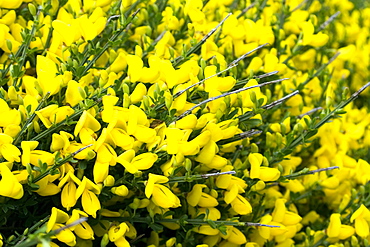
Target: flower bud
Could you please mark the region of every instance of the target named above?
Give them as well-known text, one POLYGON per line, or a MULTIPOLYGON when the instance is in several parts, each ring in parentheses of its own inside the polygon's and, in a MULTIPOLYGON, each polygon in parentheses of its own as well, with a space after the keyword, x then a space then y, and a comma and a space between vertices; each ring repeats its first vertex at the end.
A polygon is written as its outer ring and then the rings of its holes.
POLYGON ((129 108, 130 104, 130 98, 128 94, 126 93, 124 93, 123 102, 123 108, 129 108))
POLYGON ((105 187, 109 187, 113 186, 115 182, 115 178, 111 175, 108 175, 104 181, 103 182, 105 187))
POLYGON ((121 197, 127 196, 129 192, 128 188, 124 185, 122 185, 118 187, 113 187, 111 190, 111 192, 119 196, 123 196, 121 197))
POLYGON ((35 5, 34 5, 31 3, 29 3, 28 6, 28 8, 32 16, 36 16, 37 12, 35 5))
POLYGON ((217 199, 218 197, 218 193, 215 189, 211 189, 210 191, 210 195, 215 198, 217 199))
POLYGON ((254 143, 253 143, 250 145, 251 153, 258 153, 259 149, 257 145, 254 143))
POLYGON ((105 233, 102 238, 100 246, 103 247, 105 247, 109 244, 110 240, 109 242, 109 237, 107 233, 105 233))

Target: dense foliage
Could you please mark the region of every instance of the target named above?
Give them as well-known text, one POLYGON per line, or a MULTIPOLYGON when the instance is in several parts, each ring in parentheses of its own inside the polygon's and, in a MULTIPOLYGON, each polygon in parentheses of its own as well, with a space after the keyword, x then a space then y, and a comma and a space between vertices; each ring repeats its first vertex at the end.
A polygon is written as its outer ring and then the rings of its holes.
POLYGON ((370 8, 365 1, 352 2, 348 0, 235 0, 121 0, 1 0, 0 5, 0 161, 0 246, 150 246, 247 247, 270 246, 368 246, 370 217, 370 151, 370 122, 368 89, 370 77, 370 8))

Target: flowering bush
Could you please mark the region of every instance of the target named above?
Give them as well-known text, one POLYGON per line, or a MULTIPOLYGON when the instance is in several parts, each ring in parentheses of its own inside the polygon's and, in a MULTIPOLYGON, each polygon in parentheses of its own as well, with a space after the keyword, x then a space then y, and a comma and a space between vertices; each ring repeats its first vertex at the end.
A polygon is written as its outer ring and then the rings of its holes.
POLYGON ((0 99, 0 246, 108 246, 112 242, 116 246, 193 246, 206 247, 247 246, 365 246, 369 245, 370 203, 370 151, 370 119, 367 87, 370 76, 370 7, 364 2, 339 1, 213 0, 171 0, 165 1, 133 0, 1 0, 0 5, 1 48, 0 99))

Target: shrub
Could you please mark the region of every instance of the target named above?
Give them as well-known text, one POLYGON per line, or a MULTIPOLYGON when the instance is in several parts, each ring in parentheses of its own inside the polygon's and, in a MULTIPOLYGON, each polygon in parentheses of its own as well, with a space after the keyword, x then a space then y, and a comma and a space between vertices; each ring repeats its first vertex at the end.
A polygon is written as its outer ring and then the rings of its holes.
POLYGON ((118 246, 267 246, 367 246, 369 241, 370 203, 369 127, 368 97, 359 95, 369 86, 370 46, 369 35, 370 11, 365 2, 335 1, 288 1, 172 0, 166 1, 132 0, 4 1, 0 2, 1 49, 0 100, 0 158, 0 246, 106 246, 111 242, 118 246))

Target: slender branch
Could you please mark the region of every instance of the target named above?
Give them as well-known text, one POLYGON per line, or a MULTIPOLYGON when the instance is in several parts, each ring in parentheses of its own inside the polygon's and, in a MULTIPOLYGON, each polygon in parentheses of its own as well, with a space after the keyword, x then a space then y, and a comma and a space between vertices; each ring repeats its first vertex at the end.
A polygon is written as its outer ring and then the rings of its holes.
POLYGON ((304 4, 308 2, 308 0, 304 0, 296 6, 291 12, 293 12, 301 8, 304 4))
POLYGON ((44 172, 42 173, 38 176, 32 180, 32 183, 35 183, 46 177, 48 175, 53 171, 57 169, 64 164, 69 161, 77 154, 81 152, 87 148, 91 147, 94 144, 90 144, 86 146, 82 148, 81 148, 74 152, 70 154, 66 157, 59 161, 44 172))
POLYGON ((337 169, 339 169, 339 166, 331 166, 333 167, 322 168, 310 171, 309 171, 305 174, 312 174, 324 171, 332 170, 337 169))
POLYGON ((169 179, 169 183, 182 182, 189 182, 202 179, 206 179, 213 176, 217 176, 231 174, 236 174, 236 172, 234 171, 229 171, 225 172, 219 172, 204 174, 189 175, 187 176, 174 177, 169 179))
MULTIPOLYGON (((202 80, 190 86, 185 89, 178 92, 173 96, 174 99, 178 97, 185 92, 190 89, 203 83, 207 80, 219 75, 237 66, 239 62, 252 53, 263 47, 267 45, 268 43, 261 45, 258 47, 244 54, 229 64, 227 68, 221 71, 202 80)), ((268 73, 263 75, 269 76, 271 73, 275 74, 276 71, 268 73), (266 74, 270 74, 268 75, 266 74)), ((255 77, 258 78, 264 78, 262 77, 255 77)))
POLYGON ((173 67, 177 67, 185 58, 199 50, 199 49, 206 41, 211 35, 215 33, 220 26, 226 21, 229 16, 231 16, 231 13, 229 13, 220 23, 207 34, 195 45, 188 51, 186 53, 184 58, 184 56, 180 56, 171 61, 173 65, 173 67))
POLYGON ((246 58, 247 56, 260 49, 268 45, 271 45, 268 43, 264 43, 266 44, 263 44, 255 48, 241 56, 229 64, 228 67, 233 66, 231 65, 237 64, 242 60, 246 58))
POLYGON ((299 90, 297 90, 287 95, 282 98, 270 103, 270 104, 263 106, 262 107, 262 108, 267 110, 272 108, 276 106, 281 104, 282 103, 286 100, 298 94, 299 92, 299 90))
POLYGON ((200 176, 205 179, 213 176, 225 175, 232 174, 236 174, 236 172, 234 171, 229 171, 225 172, 220 172, 205 174, 201 174, 200 176))
POLYGON ((286 146, 281 150, 279 152, 277 155, 279 157, 274 156, 270 162, 270 164, 272 164, 278 162, 282 159, 282 157, 287 150, 290 150, 301 144, 309 134, 311 134, 327 122, 337 113, 337 111, 343 108, 351 102, 355 100, 364 90, 370 86, 370 82, 368 82, 362 87, 357 91, 350 96, 347 100, 341 102, 330 112, 309 130, 304 132, 300 135, 296 137, 296 139, 286 146))
POLYGON ((39 140, 47 136, 51 133, 56 132, 54 131, 66 124, 70 120, 72 120, 81 115, 84 111, 89 109, 93 107, 101 102, 101 99, 99 99, 95 101, 89 106, 84 107, 81 109, 72 114, 72 115, 65 119, 51 127, 40 133, 31 139, 32 141, 39 140))
POLYGON ((219 145, 223 145, 237 141, 250 137, 254 135, 256 135, 262 133, 262 131, 254 129, 252 129, 247 131, 236 135, 230 138, 218 141, 217 144, 219 145))
MULTIPOLYGON (((263 227, 278 228, 281 226, 276 225, 260 224, 262 223, 247 222, 225 221, 217 221, 198 219, 183 219, 185 220, 179 219, 159 219, 154 222, 155 223, 171 223, 197 225, 209 225, 210 221, 217 225, 223 225, 239 227, 246 227, 250 226, 263 227)), ((147 218, 139 217, 109 217, 109 220, 112 220, 120 222, 129 221, 133 222, 150 224, 153 223, 150 218, 146 217, 147 218)))
POLYGON ((329 19, 324 22, 325 23, 322 23, 317 31, 318 32, 319 32, 326 28, 330 23, 334 21, 335 18, 341 14, 340 10, 339 12, 338 10, 336 13, 329 17, 329 19))
MULTIPOLYGON (((269 227, 272 228, 280 228, 280 226, 274 225, 263 224, 259 223, 247 222, 224 221, 212 221, 215 223, 221 225, 227 225, 239 227, 246 226, 269 227)), ((201 225, 205 225, 209 224, 208 221, 206 221, 199 219, 187 219, 184 221, 180 221, 186 224, 190 224, 195 225, 199 224, 201 225)), ((171 223, 169 222, 175 223, 179 223, 180 220, 178 219, 163 219, 156 221, 159 223, 171 223)))
POLYGON ((47 98, 49 97, 50 93, 51 92, 47 92, 44 97, 43 97, 35 110, 32 114, 27 120, 25 124, 23 125, 21 130, 17 135, 14 140, 13 144, 15 145, 19 144, 20 140, 20 139, 23 134, 28 128, 29 126, 32 122, 36 116, 36 114, 35 112, 39 110, 43 107, 45 103, 47 98))
MULTIPOLYGON (((28 49, 37 29, 37 27, 39 24, 39 17, 41 12, 41 8, 38 8, 37 14, 33 24, 30 32, 27 36, 25 40, 25 42, 23 42, 21 46, 18 50, 15 56, 16 58, 20 55, 19 65, 17 66, 22 69, 25 63, 27 54, 27 49, 28 49)), ((15 79, 14 77, 13 86, 17 88, 19 88, 18 87, 17 83, 19 79, 18 75, 15 79)))
POLYGON ((219 75, 231 69, 232 68, 236 67, 239 64, 233 64, 233 65, 228 67, 224 70, 221 71, 206 78, 186 88, 185 89, 178 92, 173 96, 174 99, 178 97, 185 92, 190 89, 203 83, 207 80, 219 75))
MULTIPOLYGON (((84 69, 80 77, 81 77, 87 73, 87 72, 95 63, 104 53, 111 45, 113 41, 114 41, 124 32, 131 22, 133 18, 137 15, 140 10, 141 9, 138 9, 132 14, 129 20, 124 27, 123 26, 120 30, 113 34, 113 36, 106 42, 104 46, 96 56, 91 60, 89 62, 84 69)), ((84 66, 82 65, 87 61, 83 60, 80 64, 80 66, 84 66)), ((79 79, 81 78, 76 78, 79 79)))
POLYGON ((256 2, 254 2, 248 6, 242 10, 242 12, 237 16, 237 20, 238 19, 244 15, 249 9, 253 8, 256 4, 256 2))
POLYGON ((73 222, 69 224, 55 230, 51 232, 53 234, 51 235, 56 235, 62 231, 64 230, 72 227, 82 223, 88 220, 88 217, 82 217, 73 222))
POLYGON ((333 57, 331 57, 327 63, 321 65, 317 71, 311 76, 307 78, 304 82, 299 85, 300 90, 301 89, 307 84, 314 78, 321 74, 322 71, 337 58, 340 54, 338 51, 333 57))
POLYGON ((311 110, 301 114, 296 117, 300 119, 307 115, 309 115, 315 112, 323 109, 322 107, 318 107, 316 108, 315 108, 311 110))
POLYGON ((280 72, 278 71, 274 71, 270 72, 260 75, 254 77, 254 78, 259 79, 261 79, 269 76, 274 75, 280 72))
POLYGON ((218 96, 209 98, 197 104, 176 118, 175 121, 182 119, 184 117, 189 114, 195 109, 198 107, 207 103, 218 99, 229 95, 239 93, 243 91, 251 89, 265 86, 270 84, 277 83, 288 79, 290 78, 282 78, 284 79, 280 79, 272 81, 271 81, 256 85, 244 88, 243 88, 233 91, 228 92, 218 96))

